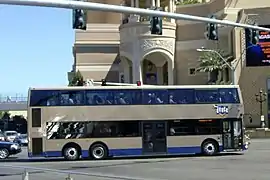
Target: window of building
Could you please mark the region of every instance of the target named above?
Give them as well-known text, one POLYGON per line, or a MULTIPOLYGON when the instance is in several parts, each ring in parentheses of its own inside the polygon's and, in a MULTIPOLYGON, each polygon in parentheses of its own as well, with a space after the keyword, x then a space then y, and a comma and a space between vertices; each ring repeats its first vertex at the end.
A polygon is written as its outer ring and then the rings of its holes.
POLYGON ((196 68, 191 68, 187 69, 189 70, 189 75, 192 76, 196 75, 196 68))

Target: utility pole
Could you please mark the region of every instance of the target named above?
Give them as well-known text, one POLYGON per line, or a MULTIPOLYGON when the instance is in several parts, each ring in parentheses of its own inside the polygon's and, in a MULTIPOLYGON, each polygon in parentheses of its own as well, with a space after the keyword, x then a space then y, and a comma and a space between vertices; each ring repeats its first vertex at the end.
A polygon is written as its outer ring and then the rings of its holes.
POLYGON ((263 92, 263 91, 261 88, 258 94, 255 94, 256 98, 256 101, 259 103, 260 107, 260 116, 261 124, 261 128, 265 128, 265 118, 263 112, 263 104, 267 99, 267 93, 263 92))

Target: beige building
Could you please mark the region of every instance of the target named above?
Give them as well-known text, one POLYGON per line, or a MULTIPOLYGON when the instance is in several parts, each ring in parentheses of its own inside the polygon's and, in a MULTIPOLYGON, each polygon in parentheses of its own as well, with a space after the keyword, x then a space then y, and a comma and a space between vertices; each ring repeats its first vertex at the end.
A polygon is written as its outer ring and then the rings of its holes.
MULTIPOLYGON (((230 77, 234 77, 235 82, 241 85, 244 98, 246 112, 245 117, 247 126, 259 126, 260 122, 259 117, 259 104, 256 102, 255 95, 261 87, 267 93, 267 79, 270 74, 269 67, 245 67, 245 40, 244 31, 239 28, 227 27, 223 26, 219 27, 219 35, 220 39, 218 43, 206 40, 204 35, 206 23, 169 19, 163 19, 163 35, 151 35, 150 28, 149 17, 141 16, 130 14, 123 14, 107 12, 99 12, 89 11, 88 16, 87 31, 76 30, 75 35, 75 41, 73 49, 74 55, 74 62, 73 71, 81 70, 82 75, 86 78, 93 79, 99 81, 105 77, 107 81, 116 82, 134 83, 139 80, 145 84, 166 84, 173 85, 206 84, 210 76, 206 73, 199 73, 195 71, 200 53, 195 50, 200 47, 211 48, 220 48, 232 55, 235 59, 232 64, 236 69, 235 73, 230 73, 230 77), (253 121, 249 121, 248 114, 252 115, 253 121)), ((266 25, 270 24, 269 12, 270 2, 269 0, 261 0, 259 2, 252 0, 205 0, 198 4, 190 5, 176 5, 174 0, 94 0, 90 2, 95 2, 143 8, 148 8, 152 6, 161 6, 165 11, 172 12, 190 14, 198 16, 207 16, 210 14, 214 14, 219 18, 241 23, 247 23, 251 20, 255 20, 261 25, 266 25)), ((266 118, 268 117, 267 105, 264 105, 264 111, 266 118)))

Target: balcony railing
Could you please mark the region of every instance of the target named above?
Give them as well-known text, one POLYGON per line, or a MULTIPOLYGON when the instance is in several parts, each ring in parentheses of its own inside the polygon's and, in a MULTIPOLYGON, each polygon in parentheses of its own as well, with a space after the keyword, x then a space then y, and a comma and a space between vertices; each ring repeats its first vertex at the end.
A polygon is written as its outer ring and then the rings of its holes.
MULTIPOLYGON (((139 22, 146 22, 151 20, 151 16, 141 15, 130 15, 130 16, 125 18, 122 20, 122 24, 132 23, 139 22)), ((163 17, 162 20, 164 21, 171 22, 171 18, 169 18, 163 17)))
POLYGON ((176 1, 176 6, 178 6, 181 5, 179 6, 184 5, 190 5, 195 4, 204 3, 207 1, 205 0, 180 0, 176 1))
POLYGON ((0 95, 0 103, 26 103, 27 101, 27 97, 23 96, 24 95, 10 96, 6 96, 0 95))

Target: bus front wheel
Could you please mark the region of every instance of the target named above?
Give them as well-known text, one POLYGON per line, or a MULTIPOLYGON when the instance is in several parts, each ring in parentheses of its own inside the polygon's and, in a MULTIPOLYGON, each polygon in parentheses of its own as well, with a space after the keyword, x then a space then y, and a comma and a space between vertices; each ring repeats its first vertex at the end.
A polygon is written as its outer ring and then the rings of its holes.
POLYGON ((216 142, 210 140, 205 142, 204 142, 202 146, 202 150, 203 154, 209 156, 216 155, 218 152, 218 147, 216 142))
POLYGON ((108 152, 106 146, 105 146, 102 144, 97 143, 99 144, 95 144, 91 146, 90 151, 91 158, 95 159, 96 160, 101 160, 107 158, 108 154, 108 152))
POLYGON ((66 147, 63 152, 64 152, 64 158, 67 160, 78 160, 80 156, 80 154, 78 148, 70 146, 71 147, 66 147))

